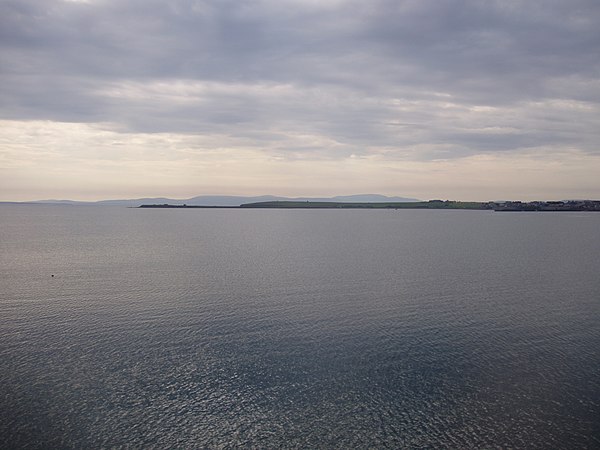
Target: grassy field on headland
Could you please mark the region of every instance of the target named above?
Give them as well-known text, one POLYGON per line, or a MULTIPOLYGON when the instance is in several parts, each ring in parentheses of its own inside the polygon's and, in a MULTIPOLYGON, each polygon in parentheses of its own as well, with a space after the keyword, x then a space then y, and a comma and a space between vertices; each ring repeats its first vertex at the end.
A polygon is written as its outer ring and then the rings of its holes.
POLYGON ((253 203, 244 204, 239 207, 243 208, 285 208, 308 209, 339 209, 337 208, 356 209, 364 208, 373 209, 475 209, 479 210, 484 209, 490 209, 488 203, 476 202, 442 201, 435 200, 424 202, 387 202, 376 203, 372 202, 366 203, 330 202, 312 202, 306 201, 302 202, 292 201, 277 201, 253 203))
POLYGON ((143 208, 233 208, 256 209, 444 209, 512 211, 557 211, 569 211, 573 212, 580 211, 600 211, 600 201, 586 200, 569 201, 501 202, 470 202, 443 200, 431 200, 416 202, 337 202, 303 201, 272 201, 248 203, 237 206, 206 206, 179 204, 145 204, 138 207, 143 208))

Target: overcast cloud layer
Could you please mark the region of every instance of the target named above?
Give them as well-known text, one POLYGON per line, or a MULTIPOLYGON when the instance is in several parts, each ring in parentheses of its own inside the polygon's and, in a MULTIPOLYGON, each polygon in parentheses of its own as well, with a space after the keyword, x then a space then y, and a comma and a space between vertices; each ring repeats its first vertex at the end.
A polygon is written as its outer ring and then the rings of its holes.
POLYGON ((426 198, 498 199, 600 198, 600 3, 596 0, 543 1, 391 0, 354 1, 334 0, 195 1, 117 0, 62 1, 50 0, 0 0, 0 200, 22 200, 58 196, 81 199, 141 196, 189 196, 207 194, 335 195, 370 192, 426 198))

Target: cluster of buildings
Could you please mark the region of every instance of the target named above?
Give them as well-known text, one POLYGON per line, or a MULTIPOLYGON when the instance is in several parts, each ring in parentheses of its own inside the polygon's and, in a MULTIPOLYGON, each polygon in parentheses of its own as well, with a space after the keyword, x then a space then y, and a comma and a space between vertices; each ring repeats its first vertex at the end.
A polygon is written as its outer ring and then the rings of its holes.
POLYGON ((523 202, 519 201, 491 202, 489 204, 490 208, 496 211, 600 211, 600 201, 592 200, 570 200, 568 201, 543 201, 523 202))

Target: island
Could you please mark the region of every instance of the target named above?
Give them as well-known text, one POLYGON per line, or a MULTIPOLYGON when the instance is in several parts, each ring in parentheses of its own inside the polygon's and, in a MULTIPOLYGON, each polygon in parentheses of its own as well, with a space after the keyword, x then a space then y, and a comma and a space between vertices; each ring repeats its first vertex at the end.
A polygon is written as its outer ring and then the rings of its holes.
POLYGON ((272 201, 249 203, 238 206, 209 206, 178 204, 144 204, 138 208, 205 208, 250 209, 254 208, 271 209, 443 209, 466 210, 490 210, 500 212, 518 212, 539 211, 543 212, 576 211, 600 211, 600 201, 592 200, 546 201, 523 202, 519 201, 487 202, 468 202, 448 200, 431 200, 416 202, 332 202, 310 201, 272 201))

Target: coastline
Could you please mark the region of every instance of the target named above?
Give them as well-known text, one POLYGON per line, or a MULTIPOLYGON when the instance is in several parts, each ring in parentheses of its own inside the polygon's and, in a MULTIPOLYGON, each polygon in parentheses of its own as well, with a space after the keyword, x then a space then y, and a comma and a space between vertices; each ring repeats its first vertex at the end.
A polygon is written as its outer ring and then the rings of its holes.
POLYGON ((518 201, 504 202, 471 202, 432 200, 425 202, 322 202, 300 201, 273 201, 250 203, 234 206, 210 206, 179 204, 143 204, 137 208, 184 209, 210 208, 243 209, 396 209, 416 209, 489 210, 497 212, 578 212, 587 211, 600 212, 600 201, 585 200, 577 201, 522 202, 518 201))

